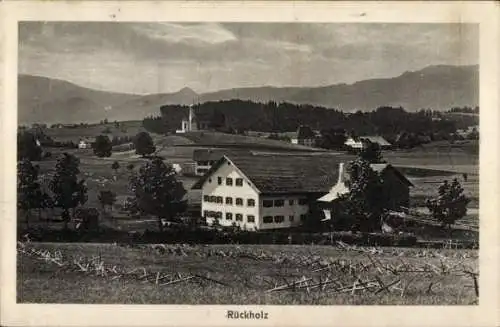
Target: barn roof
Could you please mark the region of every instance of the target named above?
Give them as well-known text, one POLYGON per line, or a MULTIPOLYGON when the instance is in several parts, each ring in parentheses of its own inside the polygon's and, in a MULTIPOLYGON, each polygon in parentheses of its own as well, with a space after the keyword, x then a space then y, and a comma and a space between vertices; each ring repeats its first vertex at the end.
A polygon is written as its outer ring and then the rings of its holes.
POLYGON ((192 188, 200 188, 208 177, 223 164, 228 162, 234 164, 255 186, 262 193, 324 193, 328 192, 338 179, 338 164, 351 158, 344 155, 337 154, 321 155, 294 155, 264 154, 260 154, 245 154, 225 156, 218 161, 192 188))
POLYGON ((377 143, 381 146, 390 146, 391 144, 386 139, 381 136, 361 136, 358 138, 365 140, 367 140, 373 143, 377 143))
POLYGON ((391 170, 404 182, 409 186, 414 186, 400 171, 391 165, 387 163, 377 163, 375 164, 370 164, 370 167, 375 171, 380 174, 387 170, 391 170))

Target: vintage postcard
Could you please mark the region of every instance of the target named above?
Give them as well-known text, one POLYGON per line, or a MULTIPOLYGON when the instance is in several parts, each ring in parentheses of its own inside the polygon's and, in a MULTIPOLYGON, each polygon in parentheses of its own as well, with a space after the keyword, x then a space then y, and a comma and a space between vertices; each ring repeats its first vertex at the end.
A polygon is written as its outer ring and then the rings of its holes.
POLYGON ((84 2, 6 2, 2 4, 2 116, 3 156, 1 161, 2 205, 1 325, 10 326, 230 326, 234 325, 271 326, 379 326, 498 326, 498 275, 498 172, 499 6, 493 2, 197 2, 84 2))

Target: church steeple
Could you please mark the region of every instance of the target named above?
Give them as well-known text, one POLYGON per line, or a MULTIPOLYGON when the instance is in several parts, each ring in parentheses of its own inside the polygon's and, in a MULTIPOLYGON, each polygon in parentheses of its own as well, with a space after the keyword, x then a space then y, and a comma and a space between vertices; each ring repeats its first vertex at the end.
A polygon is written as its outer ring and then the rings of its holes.
POLYGON ((193 105, 190 105, 189 108, 189 131, 193 130, 192 129, 192 126, 194 114, 193 109, 193 105))

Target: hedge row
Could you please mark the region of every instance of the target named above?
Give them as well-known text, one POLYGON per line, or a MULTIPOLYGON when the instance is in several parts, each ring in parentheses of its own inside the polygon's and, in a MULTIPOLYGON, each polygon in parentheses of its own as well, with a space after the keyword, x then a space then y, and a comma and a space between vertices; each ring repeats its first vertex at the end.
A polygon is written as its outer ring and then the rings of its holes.
POLYGON ((135 232, 125 232, 112 229, 102 229, 98 231, 85 231, 32 229, 20 231, 18 236, 21 240, 27 233, 32 241, 47 242, 86 242, 109 243, 136 243, 140 244, 157 243, 182 243, 205 244, 303 244, 334 245, 339 241, 349 244, 372 246, 414 246, 417 242, 417 238, 412 234, 392 235, 377 233, 358 233, 344 232, 322 233, 288 233, 280 231, 272 232, 227 231, 207 230, 168 230, 161 233, 153 231, 135 232))

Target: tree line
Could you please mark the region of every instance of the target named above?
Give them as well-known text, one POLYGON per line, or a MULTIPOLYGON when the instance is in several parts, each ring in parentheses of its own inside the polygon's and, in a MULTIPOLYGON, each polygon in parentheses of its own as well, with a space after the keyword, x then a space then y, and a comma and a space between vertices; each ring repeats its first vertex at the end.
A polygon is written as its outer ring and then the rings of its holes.
MULTIPOLYGON (((236 131, 247 130, 276 133, 296 131, 300 125, 308 125, 317 130, 322 130, 338 128, 361 135, 377 134, 390 139, 403 132, 428 135, 433 134, 442 135, 456 132, 456 122, 448 118, 444 113, 427 109, 423 109, 417 112, 407 112, 401 107, 381 107, 369 112, 346 113, 339 110, 316 106, 299 104, 270 102, 266 103, 238 100, 208 102, 194 106, 195 112, 204 117, 214 117, 217 112, 225 117, 224 125, 236 131)), ((156 117, 146 117, 143 121, 144 127, 150 131, 158 133, 164 133, 173 132, 180 127, 181 120, 188 115, 189 106, 173 105, 167 105, 160 108, 160 115, 156 117)))

